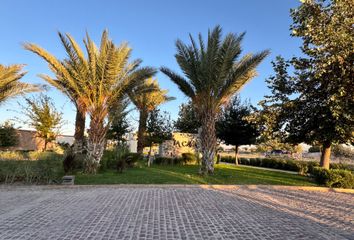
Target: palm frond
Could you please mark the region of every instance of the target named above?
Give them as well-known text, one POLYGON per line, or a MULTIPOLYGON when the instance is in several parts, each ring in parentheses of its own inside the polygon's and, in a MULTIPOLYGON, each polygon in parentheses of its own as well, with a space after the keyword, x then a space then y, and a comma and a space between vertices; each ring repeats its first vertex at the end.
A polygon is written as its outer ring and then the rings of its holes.
POLYGON ((44 90, 44 86, 43 85, 31 84, 20 82, 19 81, 26 73, 27 72, 22 72, 23 65, 15 65, 5 66, 0 64, 0 104, 11 98, 15 97, 19 95, 23 95, 27 93, 34 92, 42 91, 44 90))
POLYGON ((162 72, 170 78, 179 88, 185 95, 191 98, 194 98, 195 94, 194 88, 191 85, 188 81, 181 76, 169 69, 165 67, 161 67, 160 70, 162 72))

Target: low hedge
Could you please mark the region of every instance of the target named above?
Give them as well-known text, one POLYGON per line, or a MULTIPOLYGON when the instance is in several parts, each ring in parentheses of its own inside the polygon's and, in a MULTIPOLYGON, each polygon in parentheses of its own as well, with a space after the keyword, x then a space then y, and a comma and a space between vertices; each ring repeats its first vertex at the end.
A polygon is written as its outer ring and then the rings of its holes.
POLYGON ((0 183, 5 183, 9 184, 13 183, 18 182, 29 184, 38 184, 36 183, 45 184, 55 182, 60 180, 64 174, 62 162, 61 160, 56 160, 49 159, 45 160, 30 161, 28 160, 16 161, 12 160, 6 161, 0 161, 0 183))
MULTIPOLYGON (((261 167, 278 169, 292 171, 296 171, 303 175, 310 173, 311 174, 315 167, 319 167, 319 163, 314 161, 301 161, 288 159, 270 158, 239 158, 239 163, 243 165, 248 165, 261 167)), ((354 171, 354 166, 346 164, 338 163, 331 163, 330 166, 331 169, 339 169, 343 170, 354 171)), ((231 163, 235 163, 235 158, 231 157, 225 157, 221 158, 221 162, 231 163)))
POLYGON ((319 184, 324 185, 328 187, 343 188, 347 188, 354 189, 354 176, 353 172, 347 170, 337 169, 326 169, 319 167, 315 167, 312 173, 315 179, 319 184))

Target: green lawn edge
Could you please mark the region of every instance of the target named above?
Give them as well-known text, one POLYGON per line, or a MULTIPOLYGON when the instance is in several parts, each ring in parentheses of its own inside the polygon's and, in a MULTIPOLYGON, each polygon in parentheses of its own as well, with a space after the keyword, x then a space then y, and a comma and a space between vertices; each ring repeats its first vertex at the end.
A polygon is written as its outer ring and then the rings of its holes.
POLYGON ((208 184, 231 185, 273 185, 296 186, 319 186, 306 176, 274 171, 252 168, 244 166, 238 166, 227 164, 216 164, 214 175, 208 176, 202 176, 198 174, 198 166, 193 165, 173 166, 159 166, 155 165, 150 167, 142 166, 126 169, 123 173, 119 173, 113 170, 109 170, 92 175, 88 175, 80 173, 75 175, 75 184, 82 185, 119 184, 208 184))

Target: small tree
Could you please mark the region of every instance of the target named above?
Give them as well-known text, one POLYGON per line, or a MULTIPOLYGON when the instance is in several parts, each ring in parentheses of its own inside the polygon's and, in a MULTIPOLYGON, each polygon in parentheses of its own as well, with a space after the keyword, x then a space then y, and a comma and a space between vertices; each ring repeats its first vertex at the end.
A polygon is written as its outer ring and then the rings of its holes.
POLYGON ((130 128, 127 120, 127 116, 129 112, 129 110, 127 110, 129 103, 129 99, 124 99, 126 100, 122 100, 122 104, 118 105, 113 109, 111 110, 109 114, 110 122, 110 126, 108 130, 106 138, 108 139, 117 141, 118 145, 124 142, 124 135, 130 131, 130 128))
POLYGON ((191 101, 186 102, 188 103, 181 104, 180 109, 179 107, 179 112, 177 120, 174 123, 174 127, 177 131, 185 133, 191 133, 195 134, 198 133, 198 129, 201 125, 199 121, 198 120, 197 115, 195 109, 194 109, 191 101))
POLYGON ((35 129, 36 131, 36 136, 44 140, 44 146, 43 151, 47 151, 47 144, 55 140, 57 136, 60 132, 61 127, 63 126, 64 122, 62 117, 63 113, 58 111, 55 107, 53 102, 50 97, 41 94, 38 98, 25 98, 26 106, 20 105, 22 109, 22 113, 27 117, 27 120, 19 120, 22 122, 35 129))
POLYGON ((161 113, 159 109, 154 109, 156 110, 151 111, 149 115, 147 123, 146 140, 150 148, 149 153, 149 160, 148 164, 150 165, 150 160, 152 149, 153 144, 159 144, 166 140, 170 140, 172 139, 172 135, 173 127, 170 117, 170 115, 166 112, 161 113))
POLYGON ((246 102, 242 104, 239 97, 235 96, 230 103, 223 109, 219 118, 216 124, 217 137, 223 141, 227 144, 235 146, 235 160, 236 166, 238 163, 238 154, 239 146, 242 145, 252 144, 256 142, 256 139, 259 135, 256 124, 249 121, 247 118, 252 112, 252 107, 250 103, 246 102))
POLYGON ((17 146, 19 141, 16 129, 15 129, 13 124, 8 121, 5 122, 5 123, 0 126, 0 147, 8 147, 17 146))

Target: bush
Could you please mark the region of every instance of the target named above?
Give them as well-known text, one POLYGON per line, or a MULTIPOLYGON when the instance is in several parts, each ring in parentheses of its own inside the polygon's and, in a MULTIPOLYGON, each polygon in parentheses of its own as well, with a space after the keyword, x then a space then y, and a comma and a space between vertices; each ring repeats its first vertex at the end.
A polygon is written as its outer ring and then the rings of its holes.
POLYGON ((354 150, 349 146, 344 145, 340 144, 341 145, 337 145, 333 146, 332 151, 335 156, 339 157, 343 157, 353 159, 354 157, 354 150))
POLYGON ((100 169, 102 170, 111 169, 118 170, 118 172, 122 172, 126 167, 131 167, 135 166, 138 161, 142 159, 142 155, 138 153, 130 153, 127 147, 123 145, 124 146, 120 145, 115 148, 116 149, 110 150, 106 150, 104 153, 100 163, 100 169))
POLYGON ((183 164, 183 159, 181 158, 176 158, 162 157, 158 157, 154 159, 153 163, 159 165, 178 165, 183 164))
POLYGON ((330 170, 318 167, 315 167, 313 173, 312 173, 317 183, 324 185, 328 187, 345 188, 349 188, 353 189, 354 187, 354 175, 352 172, 347 170, 333 169, 330 170))
POLYGON ((198 165, 200 164, 200 160, 199 159, 195 154, 191 153, 182 153, 182 160, 183 164, 198 164, 198 165))
POLYGON ((0 161, 0 182, 10 184, 16 182, 31 184, 36 183, 46 184, 51 183, 55 181, 59 181, 64 174, 62 166, 62 161, 54 160, 46 159, 48 160, 28 161, 13 161, 15 160, 7 161, 0 161))
POLYGON ((65 173, 69 173, 70 172, 75 173, 75 172, 83 169, 84 165, 85 154, 80 153, 74 154, 73 150, 72 148, 68 148, 65 152, 64 156, 63 165, 64 171, 65 173))
POLYGON ((319 146, 311 146, 308 150, 309 153, 321 152, 321 147, 319 146))
POLYGON ((16 151, 0 151, 0 160, 8 161, 12 160, 16 161, 23 160, 24 160, 28 157, 25 157, 24 152, 16 151))

